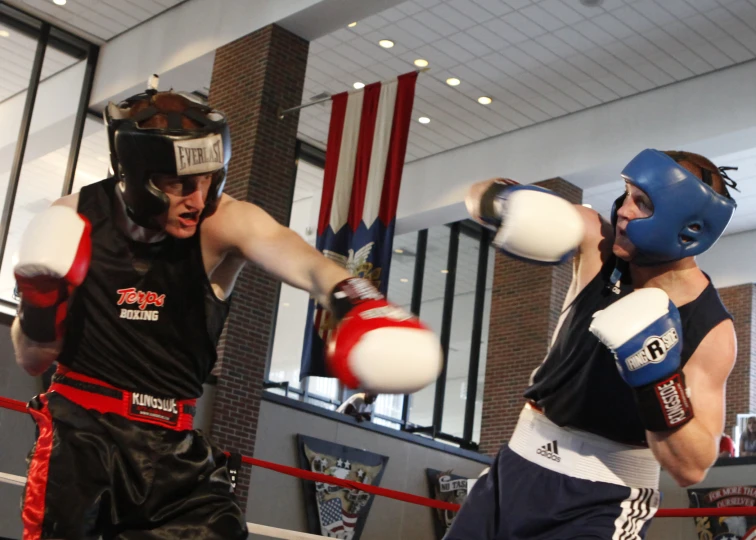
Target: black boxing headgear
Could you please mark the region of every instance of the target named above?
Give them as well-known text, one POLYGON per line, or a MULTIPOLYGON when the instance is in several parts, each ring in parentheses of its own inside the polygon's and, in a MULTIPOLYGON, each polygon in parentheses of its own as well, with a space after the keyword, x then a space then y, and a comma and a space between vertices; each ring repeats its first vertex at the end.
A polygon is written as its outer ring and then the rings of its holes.
POLYGON ((109 103, 104 112, 108 135, 112 167, 121 181, 123 196, 131 218, 141 226, 154 229, 160 228, 155 219, 169 208, 169 198, 152 183, 152 175, 159 174, 181 176, 213 173, 213 177, 201 218, 207 217, 214 212, 223 191, 227 169, 231 156, 230 130, 224 114, 212 108, 195 96, 181 93, 163 92, 159 95, 172 94, 182 97, 186 108, 182 112, 159 110, 155 103, 156 90, 152 89, 144 93, 133 96, 118 104, 109 103), (165 115, 168 127, 157 128, 141 126, 155 115, 165 115), (143 101, 149 101, 148 106, 132 114, 132 107, 143 101), (188 120, 196 127, 186 128, 184 120, 188 120))

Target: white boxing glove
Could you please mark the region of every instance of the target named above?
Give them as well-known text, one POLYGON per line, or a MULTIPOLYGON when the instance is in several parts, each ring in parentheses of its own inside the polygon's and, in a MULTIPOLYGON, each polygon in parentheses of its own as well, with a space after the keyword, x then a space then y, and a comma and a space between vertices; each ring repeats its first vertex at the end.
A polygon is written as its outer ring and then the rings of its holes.
POLYGON ((438 337, 418 319, 398 306, 390 304, 366 279, 351 278, 338 283, 331 295, 331 310, 339 322, 335 330, 329 337, 326 352, 327 365, 331 374, 337 377, 349 388, 361 387, 372 393, 401 394, 414 393, 435 381, 443 366, 443 355, 438 337))
POLYGON ((548 190, 537 186, 525 186, 494 182, 483 193, 479 201, 469 198, 467 202, 471 214, 481 222, 498 230, 492 244, 509 256, 528 262, 540 264, 560 264, 569 259, 579 247, 584 235, 584 223, 580 214, 571 203, 548 190))
POLYGON ((14 272, 21 298, 18 311, 22 331, 31 339, 38 342, 51 342, 59 340, 63 335, 67 301, 74 289, 82 283, 88 271, 91 258, 91 228, 89 222, 74 210, 64 206, 52 206, 34 217, 22 236, 18 259, 14 272))

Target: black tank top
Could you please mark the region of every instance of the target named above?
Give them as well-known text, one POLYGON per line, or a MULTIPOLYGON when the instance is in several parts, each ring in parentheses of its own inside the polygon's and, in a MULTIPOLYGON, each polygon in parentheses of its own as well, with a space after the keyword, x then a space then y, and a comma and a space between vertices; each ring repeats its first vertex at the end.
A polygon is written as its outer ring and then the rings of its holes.
MULTIPOLYGON (((621 443, 640 444, 645 443, 645 432, 630 388, 620 376, 612 353, 588 330, 594 313, 608 306, 633 291, 632 285, 624 278, 612 291, 611 278, 617 259, 611 256, 599 273, 577 296, 565 316, 558 334, 543 363, 534 373, 531 384, 524 396, 541 407, 548 418, 558 425, 571 427, 590 432, 621 443)), ((681 360, 684 365, 710 330, 726 319, 733 319, 723 305, 714 286, 710 282, 703 292, 693 301, 678 308, 681 316, 683 341, 681 360)), ((629 275, 626 271, 623 278, 629 275)))
POLYGON ((71 369, 129 391, 138 391, 158 396, 186 399, 200 397, 203 385, 217 358, 216 348, 229 308, 229 302, 220 300, 215 296, 205 272, 201 252, 199 231, 189 239, 168 238, 151 244, 132 241, 116 225, 116 180, 111 178, 82 188, 77 211, 89 219, 92 227, 93 250, 91 267, 84 282, 75 292, 70 305, 63 350, 58 361, 71 369))

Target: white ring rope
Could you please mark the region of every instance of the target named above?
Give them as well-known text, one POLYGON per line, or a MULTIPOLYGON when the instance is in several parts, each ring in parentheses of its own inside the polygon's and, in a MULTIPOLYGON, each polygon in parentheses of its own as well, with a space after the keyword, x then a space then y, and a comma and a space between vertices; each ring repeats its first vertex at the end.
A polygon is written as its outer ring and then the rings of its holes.
MULTIPOLYGON (((268 526, 251 523, 247 523, 248 531, 250 533, 283 540, 323 540, 322 536, 268 526)), ((5 483, 18 486, 24 486, 26 482, 25 477, 0 472, 0 483, 5 483)))

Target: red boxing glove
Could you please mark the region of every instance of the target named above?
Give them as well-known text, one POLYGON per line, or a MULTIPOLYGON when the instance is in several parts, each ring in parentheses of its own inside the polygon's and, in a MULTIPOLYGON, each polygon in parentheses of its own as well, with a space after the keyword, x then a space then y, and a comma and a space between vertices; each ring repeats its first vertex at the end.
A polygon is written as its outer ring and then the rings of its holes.
POLYGON ((88 271, 91 258, 91 227, 88 221, 70 208, 62 206, 53 206, 39 214, 32 220, 22 236, 19 260, 13 270, 21 298, 18 313, 21 329, 27 337, 38 342, 53 342, 62 338, 67 310, 67 301, 74 289, 82 283, 88 271))
POLYGON ((414 316, 397 306, 391 304, 365 279, 351 278, 338 283, 331 295, 331 307, 335 317, 340 321, 327 344, 326 359, 330 372, 350 388, 361 387, 373 393, 403 394, 416 392, 434 381, 438 376, 443 365, 443 356, 438 337, 414 316))

